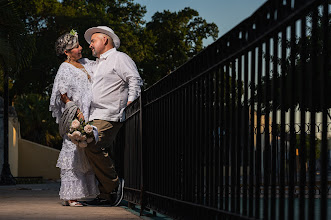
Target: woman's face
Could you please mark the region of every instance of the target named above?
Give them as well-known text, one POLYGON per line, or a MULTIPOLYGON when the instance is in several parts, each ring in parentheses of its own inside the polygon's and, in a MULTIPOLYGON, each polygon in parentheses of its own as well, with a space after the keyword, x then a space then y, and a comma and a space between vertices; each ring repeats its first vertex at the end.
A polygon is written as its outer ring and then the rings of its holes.
POLYGON ((70 50, 68 51, 66 51, 66 55, 69 56, 70 56, 70 60, 75 61, 80 60, 78 59, 82 58, 82 53, 81 55, 82 48, 78 43, 77 46, 76 46, 70 50))

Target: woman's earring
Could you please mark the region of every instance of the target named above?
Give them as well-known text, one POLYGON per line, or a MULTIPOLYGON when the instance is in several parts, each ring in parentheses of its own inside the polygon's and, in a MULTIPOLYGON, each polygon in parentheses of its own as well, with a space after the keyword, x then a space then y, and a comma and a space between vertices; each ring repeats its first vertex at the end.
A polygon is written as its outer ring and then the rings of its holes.
POLYGON ((67 58, 67 62, 70 62, 70 56, 68 54, 67 58))

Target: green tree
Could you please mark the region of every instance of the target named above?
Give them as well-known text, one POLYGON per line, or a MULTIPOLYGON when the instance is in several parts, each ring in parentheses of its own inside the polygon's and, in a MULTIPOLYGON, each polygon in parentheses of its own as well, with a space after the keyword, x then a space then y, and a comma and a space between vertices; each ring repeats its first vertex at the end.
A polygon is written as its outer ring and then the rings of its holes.
MULTIPOLYGON (((285 40, 285 49, 291 49, 291 54, 288 54, 284 62, 283 69, 268 79, 263 76, 261 90, 259 92, 256 85, 254 98, 257 102, 257 94, 260 94, 262 98, 262 106, 265 107, 265 100, 277 108, 282 108, 286 110, 294 106, 298 106, 301 110, 318 112, 322 111, 322 104, 324 104, 328 110, 331 106, 331 98, 327 103, 323 103, 321 96, 322 92, 321 89, 323 69, 322 66, 324 62, 330 62, 330 60, 324 60, 323 48, 326 44, 331 45, 331 38, 323 39, 323 34, 324 28, 322 24, 322 16, 320 13, 317 17, 317 25, 316 32, 312 33, 311 23, 312 21, 312 15, 308 15, 307 36, 301 37, 296 36, 294 47, 292 49, 290 40, 278 38, 279 48, 281 48, 282 40, 285 40), (286 95, 281 106, 280 100, 281 92, 282 77, 284 77, 284 92, 287 93, 292 89, 291 81, 293 76, 295 83, 295 96, 291 101, 291 95, 286 95), (276 93, 276 98, 274 100, 270 91, 267 98, 265 94, 266 89, 270 89, 274 82, 277 88, 276 93), (292 59, 294 61, 295 71, 291 72, 292 59), (308 90, 310 95, 302 94, 303 89, 308 90), (315 34, 317 40, 313 43, 312 35, 315 34), (315 66, 313 66, 313 59, 315 59, 315 66), (305 54, 305 59, 303 59, 303 54, 305 54), (307 98, 311 95, 311 99, 307 98)), ((331 91, 331 71, 329 70, 326 76, 328 85, 327 85, 325 93, 330 95, 331 91)), ((271 62, 282 66, 282 59, 277 57, 271 56, 271 62)), ((331 34, 331 16, 329 13, 329 24, 328 22, 329 37, 331 34)), ((328 47, 328 54, 331 53, 330 47, 328 47)))
POLYGON ((141 64, 143 77, 146 81, 147 85, 151 85, 155 82, 171 72, 191 58, 203 49, 203 39, 211 37, 215 40, 218 35, 218 27, 213 23, 207 23, 205 19, 201 18, 196 10, 195 10, 188 7, 178 12, 171 12, 167 10, 160 12, 156 12, 152 17, 152 21, 146 24, 146 34, 150 36, 150 41, 145 43, 150 44, 149 51, 148 50, 149 55, 141 64))
POLYGON ((23 138, 42 144, 58 148, 62 138, 58 134, 58 126, 48 109, 49 103, 49 96, 58 67, 63 60, 57 58, 55 53, 54 44, 57 38, 65 32, 69 31, 73 28, 79 32, 80 43, 84 46, 84 56, 89 57, 91 53, 84 39, 83 34, 88 27, 100 25, 106 25, 112 27, 121 38, 122 44, 120 49, 128 53, 135 59, 143 59, 142 52, 144 50, 139 48, 139 39, 140 25, 144 22, 142 19, 146 9, 138 4, 133 3, 133 0, 109 1, 95 1, 65 0, 61 2, 54 0, 31 0, 27 1, 23 0, 16 0, 17 5, 16 8, 21 20, 24 21, 25 28, 31 35, 36 43, 37 53, 32 58, 30 65, 20 70, 20 74, 13 77, 13 86, 11 90, 10 99, 13 100, 21 125, 21 134, 23 138))
POLYGON ((36 43, 36 52, 29 65, 22 69, 12 79, 13 84, 10 94, 10 99, 14 101, 17 109, 25 109, 21 114, 30 114, 26 117, 20 114, 20 119, 22 123, 22 137, 29 139, 34 138, 36 142, 52 145, 51 141, 47 141, 47 134, 54 138, 53 143, 58 136, 54 132, 55 120, 48 121, 50 114, 47 108, 32 108, 28 101, 36 103, 40 101, 48 107, 47 99, 51 91, 55 75, 60 64, 63 60, 57 58, 54 47, 55 40, 62 34, 73 29, 78 30, 80 43, 83 48, 83 57, 93 58, 83 35, 85 30, 93 26, 104 25, 111 27, 121 39, 121 46, 119 50, 128 54, 136 63, 145 82, 145 86, 149 86, 182 64, 202 50, 202 40, 210 36, 216 39, 218 31, 217 25, 208 23, 198 15, 197 11, 187 8, 177 13, 164 12, 154 14, 153 21, 145 26, 144 16, 147 9, 131 0, 65 0, 61 1, 53 0, 16 0, 16 8, 21 20, 24 24, 26 32, 30 34, 36 43), (39 137, 31 131, 39 132, 39 136, 45 136, 45 139, 39 137), (50 129, 43 127, 47 123, 50 129), (43 118, 34 119, 38 116, 43 118), (46 123, 40 121, 46 120, 46 123))
POLYGON ((27 66, 29 62, 34 51, 34 41, 26 30, 24 25, 19 18, 17 11, 15 9, 16 7, 13 1, 9 0, 0 0, 0 30, 1 28, 0 37, 0 79, 1 87, 0 91, 2 96, 4 94, 3 85, 4 73, 8 74, 9 80, 9 88, 11 88, 13 84, 13 78, 17 75, 18 71, 27 66))
POLYGON ((83 56, 91 59, 95 59, 91 54, 90 50, 83 36, 85 30, 93 26, 101 25, 105 25, 113 28, 121 40, 121 45, 120 50, 129 54, 136 62, 140 62, 144 57, 144 47, 140 43, 140 33, 143 33, 143 17, 146 11, 145 8, 131 0, 119 0, 115 1, 105 0, 95 1, 91 0, 87 1, 77 0, 64 0, 60 2, 56 0, 51 0, 47 1, 41 0, 33 0, 29 1, 21 0, 17 0, 19 4, 18 10, 29 32, 31 32, 35 38, 38 53, 33 58, 31 66, 23 70, 21 76, 14 81, 13 94, 23 94, 31 92, 40 94, 42 93, 49 94, 58 67, 63 60, 57 58, 54 48, 54 43, 60 35, 75 28, 79 34, 80 43, 83 47, 83 56))

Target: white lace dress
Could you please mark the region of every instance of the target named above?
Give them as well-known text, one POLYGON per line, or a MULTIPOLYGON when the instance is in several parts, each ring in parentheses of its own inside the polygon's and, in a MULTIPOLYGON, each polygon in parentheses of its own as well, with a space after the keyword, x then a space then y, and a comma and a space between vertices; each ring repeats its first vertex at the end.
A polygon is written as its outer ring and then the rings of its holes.
MULTIPOLYGON (((61 186, 59 194, 61 199, 66 200, 73 200, 83 198, 89 196, 94 196, 99 194, 99 192, 95 175, 88 161, 83 148, 78 147, 70 141, 66 134, 63 138, 62 146, 56 166, 61 169, 61 186)), ((49 110, 52 111, 52 116, 56 118, 57 124, 64 109, 65 105, 60 99, 61 94, 67 93, 67 95, 72 102, 73 100, 83 113, 85 120, 88 121, 90 104, 92 100, 92 95, 91 84, 86 73, 79 69, 68 63, 64 62, 60 66, 55 78, 50 103, 49 110)), ((81 59, 80 61, 88 72, 91 73, 90 69, 94 62, 87 59, 81 59)))

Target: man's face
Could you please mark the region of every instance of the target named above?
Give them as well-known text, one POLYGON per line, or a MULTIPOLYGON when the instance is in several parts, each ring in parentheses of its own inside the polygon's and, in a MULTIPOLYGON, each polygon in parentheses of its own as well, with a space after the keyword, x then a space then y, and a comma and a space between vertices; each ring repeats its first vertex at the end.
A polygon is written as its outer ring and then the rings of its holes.
POLYGON ((92 55, 99 58, 100 56, 103 52, 105 48, 104 40, 104 36, 103 35, 99 33, 94 33, 91 38, 91 42, 89 48, 91 49, 92 53, 92 55))

